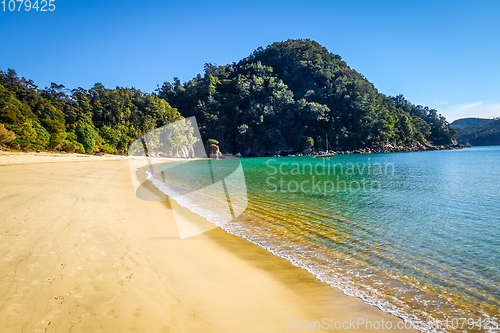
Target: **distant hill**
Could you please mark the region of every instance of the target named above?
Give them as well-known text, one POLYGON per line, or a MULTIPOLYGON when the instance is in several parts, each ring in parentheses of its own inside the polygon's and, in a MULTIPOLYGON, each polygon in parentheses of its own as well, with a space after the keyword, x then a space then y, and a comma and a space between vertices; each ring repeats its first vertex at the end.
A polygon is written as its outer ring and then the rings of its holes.
POLYGON ((474 146, 481 146, 500 145, 500 118, 489 119, 475 118, 463 118, 454 121, 451 125, 453 127, 458 131, 458 136, 457 141, 462 144, 467 144, 469 143, 474 146))
POLYGON ((458 119, 452 122, 451 124, 454 128, 465 127, 469 127, 483 125, 485 124, 493 121, 493 119, 478 118, 470 117, 468 118, 464 118, 458 119))

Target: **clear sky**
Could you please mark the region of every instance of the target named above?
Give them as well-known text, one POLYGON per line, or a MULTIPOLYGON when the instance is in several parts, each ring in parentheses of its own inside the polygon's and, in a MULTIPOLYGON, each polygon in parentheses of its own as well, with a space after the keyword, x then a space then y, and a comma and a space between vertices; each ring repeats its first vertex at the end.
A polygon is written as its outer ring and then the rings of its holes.
POLYGON ((257 47, 288 39, 307 38, 317 41, 331 52, 341 55, 348 65, 365 75, 385 95, 403 94, 411 102, 435 108, 450 120, 469 116, 500 117, 500 1, 425 1, 336 1, 221 1, 126 1, 82 1, 54 0, 55 12, 18 11, 4 11, 0 3, 0 69, 14 68, 20 76, 32 79, 41 89, 54 81, 71 89, 78 87, 89 88, 99 81, 109 88, 118 86, 135 87, 150 93, 159 85, 176 77, 187 81, 203 71, 203 65, 208 62, 220 65, 235 62, 248 55, 257 47))

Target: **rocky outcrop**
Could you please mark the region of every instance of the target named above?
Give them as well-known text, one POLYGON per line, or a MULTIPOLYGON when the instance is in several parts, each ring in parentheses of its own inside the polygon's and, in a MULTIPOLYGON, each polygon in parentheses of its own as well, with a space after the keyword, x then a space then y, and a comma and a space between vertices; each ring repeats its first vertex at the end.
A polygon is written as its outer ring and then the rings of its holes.
POLYGON ((212 143, 209 147, 209 154, 210 158, 220 159, 220 158, 222 155, 218 146, 219 145, 213 144, 212 143))
POLYGON ((395 145, 391 144, 381 145, 372 145, 374 146, 358 149, 349 149, 329 150, 328 152, 317 149, 312 149, 308 152, 297 152, 289 150, 284 150, 280 152, 275 152, 274 156, 295 156, 312 155, 328 153, 341 154, 360 154, 383 153, 408 152, 425 151, 444 150, 461 149, 468 146, 459 144, 443 145, 433 145, 429 143, 423 143, 419 142, 411 145, 395 145))
POLYGON ((394 145, 390 144, 384 145, 376 145, 369 147, 360 149, 350 150, 345 150, 335 151, 335 153, 340 154, 358 154, 381 153, 408 152, 425 151, 460 149, 467 146, 457 144, 445 145, 437 145, 435 146, 428 143, 419 143, 421 142, 409 145, 394 145))

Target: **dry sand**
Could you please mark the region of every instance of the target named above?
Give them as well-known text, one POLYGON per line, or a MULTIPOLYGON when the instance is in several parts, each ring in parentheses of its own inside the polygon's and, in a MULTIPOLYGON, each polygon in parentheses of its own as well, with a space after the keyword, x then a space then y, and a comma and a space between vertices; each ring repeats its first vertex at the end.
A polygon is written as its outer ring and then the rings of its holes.
MULTIPOLYGON (((35 157, 21 154, 7 162, 5 153, 0 155, 0 218, 0 332, 277 332, 298 331, 292 327, 300 321, 320 321, 326 318, 336 321, 355 321, 361 317, 372 321, 390 320, 395 327, 400 320, 318 281, 309 273, 241 238, 228 234, 219 228, 191 238, 180 239, 168 202, 147 202, 137 198, 132 187, 127 159, 88 159, 84 162, 68 162, 68 157, 55 157, 59 163, 30 163, 35 157)), ((358 331, 369 331, 363 325, 358 331)), ((69 157, 77 160, 85 157, 69 157)))
POLYGON ((103 156, 79 154, 75 153, 76 154, 53 153, 45 152, 35 153, 37 152, 23 153, 4 151, 0 150, 0 165, 15 164, 37 163, 58 162, 82 161, 113 160, 120 160, 128 158, 124 156, 112 155, 103 155, 103 156))

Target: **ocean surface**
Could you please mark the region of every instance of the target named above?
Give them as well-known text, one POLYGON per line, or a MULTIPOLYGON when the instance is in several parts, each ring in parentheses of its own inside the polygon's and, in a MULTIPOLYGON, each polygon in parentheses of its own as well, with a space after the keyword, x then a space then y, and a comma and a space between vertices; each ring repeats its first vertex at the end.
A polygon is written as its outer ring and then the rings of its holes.
POLYGON ((231 233, 238 235, 307 270, 323 281, 386 311, 405 319, 421 332, 498 332, 500 305, 500 147, 476 147, 459 150, 357 155, 337 155, 332 158, 314 159, 310 156, 236 159, 215 161, 177 162, 155 167, 154 182, 167 195, 231 233))

